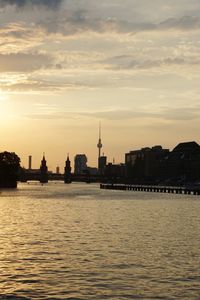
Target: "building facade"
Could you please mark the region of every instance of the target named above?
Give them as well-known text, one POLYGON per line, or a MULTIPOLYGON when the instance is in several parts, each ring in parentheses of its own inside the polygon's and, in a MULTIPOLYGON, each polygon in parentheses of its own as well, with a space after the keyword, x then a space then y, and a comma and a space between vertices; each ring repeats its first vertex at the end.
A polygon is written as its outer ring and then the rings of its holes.
POLYGON ((125 160, 126 176, 127 180, 131 182, 142 183, 154 182, 161 179, 164 175, 162 174, 163 172, 162 164, 165 159, 168 155, 169 153, 169 149, 164 149, 159 145, 160 146, 155 146, 151 148, 149 147, 143 148, 139 150, 130 151, 130 152, 125 154, 125 160))
POLYGON ((84 174, 84 173, 87 169, 87 156, 84 154, 77 154, 74 159, 74 173, 77 174, 84 174))

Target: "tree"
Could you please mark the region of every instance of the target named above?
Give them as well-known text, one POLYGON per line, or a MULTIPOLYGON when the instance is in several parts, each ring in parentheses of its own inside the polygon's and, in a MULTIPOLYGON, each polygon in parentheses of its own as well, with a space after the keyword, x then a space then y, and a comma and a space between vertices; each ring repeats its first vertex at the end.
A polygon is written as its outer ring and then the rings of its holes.
POLYGON ((5 151, 5 152, 0 153, 0 187, 7 188, 16 188, 17 186, 17 182, 18 174, 20 166, 20 158, 14 153, 5 151))

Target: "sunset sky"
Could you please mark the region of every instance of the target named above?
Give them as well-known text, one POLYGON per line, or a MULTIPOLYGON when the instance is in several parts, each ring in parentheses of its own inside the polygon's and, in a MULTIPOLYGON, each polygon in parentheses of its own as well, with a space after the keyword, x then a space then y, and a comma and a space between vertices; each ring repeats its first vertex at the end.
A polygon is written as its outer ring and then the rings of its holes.
POLYGON ((14 151, 21 157, 22 165, 27 167, 28 155, 33 155, 33 167, 38 168, 44 151, 50 168, 55 171, 56 164, 63 168, 68 151, 72 160, 76 153, 85 153, 88 157, 88 165, 96 166, 97 155, 98 125, 100 120, 102 124, 102 134, 103 150, 111 162, 114 156, 116 162, 123 162, 125 152, 147 146, 153 146, 159 144, 171 149, 181 141, 200 141, 200 37, 200 0, 100 0, 39 0, 0 0, 0 151, 14 151))

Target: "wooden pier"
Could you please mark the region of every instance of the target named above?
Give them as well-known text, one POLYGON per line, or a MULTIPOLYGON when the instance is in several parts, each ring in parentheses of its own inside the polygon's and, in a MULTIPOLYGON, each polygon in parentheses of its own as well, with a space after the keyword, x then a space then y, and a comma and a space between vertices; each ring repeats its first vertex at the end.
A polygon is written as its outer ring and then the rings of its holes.
POLYGON ((196 188, 197 187, 186 188, 188 187, 182 187, 162 186, 155 186, 141 185, 121 184, 100 184, 100 188, 103 189, 117 190, 132 191, 146 192, 163 193, 181 194, 190 195, 200 195, 200 187, 196 188))

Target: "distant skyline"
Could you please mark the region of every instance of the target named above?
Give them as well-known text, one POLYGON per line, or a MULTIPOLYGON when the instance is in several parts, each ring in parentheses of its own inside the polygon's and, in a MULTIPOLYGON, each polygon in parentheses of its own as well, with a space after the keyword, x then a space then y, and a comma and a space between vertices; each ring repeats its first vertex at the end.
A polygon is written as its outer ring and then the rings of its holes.
POLYGON ((200 113, 199 88, 200 76, 199 40, 200 28, 200 0, 183 0, 179 1, 165 0, 104 0, 100 1, 94 0, 0 0, 0 151, 14 151, 21 157, 22 165, 28 166, 28 155, 33 155, 33 168, 39 167, 43 152, 45 152, 49 169, 55 170, 58 164, 62 170, 69 151, 71 161, 77 153, 85 153, 88 157, 88 165, 97 166, 98 151, 97 146, 99 120, 102 125, 102 135, 103 151, 108 157, 108 161, 123 162, 125 153, 133 149, 159 144, 172 150, 179 142, 196 140, 199 144, 200 113))

